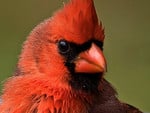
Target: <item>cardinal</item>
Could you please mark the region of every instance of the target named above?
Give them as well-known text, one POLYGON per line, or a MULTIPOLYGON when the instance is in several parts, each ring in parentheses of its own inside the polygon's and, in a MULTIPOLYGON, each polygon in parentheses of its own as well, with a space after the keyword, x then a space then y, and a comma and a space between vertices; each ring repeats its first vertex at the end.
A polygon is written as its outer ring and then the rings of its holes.
POLYGON ((106 60, 103 53, 103 48, 104 40, 105 36, 103 27, 97 16, 93 0, 70 0, 70 2, 65 4, 63 8, 58 11, 50 18, 46 20, 33 29, 24 44, 14 75, 7 80, 4 86, 3 93, 1 97, 0 109, 0 113, 142 113, 141 111, 134 107, 128 104, 122 102, 117 99, 116 92, 109 82, 105 80, 104 75, 107 69, 107 65, 106 60))

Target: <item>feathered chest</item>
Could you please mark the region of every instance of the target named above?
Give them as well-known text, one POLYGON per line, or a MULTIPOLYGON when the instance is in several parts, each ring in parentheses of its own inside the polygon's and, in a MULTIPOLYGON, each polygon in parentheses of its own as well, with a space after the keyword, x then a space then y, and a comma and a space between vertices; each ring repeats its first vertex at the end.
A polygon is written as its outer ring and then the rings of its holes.
POLYGON ((92 98, 91 94, 81 91, 72 90, 70 86, 69 88, 68 85, 61 84, 57 84, 57 87, 52 84, 49 80, 49 79, 44 78, 41 76, 27 77, 29 76, 18 76, 17 78, 13 78, 8 81, 5 85, 4 95, 2 97, 3 103, 1 107, 0 105, 0 112, 3 113, 9 112, 10 113, 88 113, 89 108, 92 104, 92 98))
POLYGON ((73 94, 70 93, 70 94, 65 93, 64 95, 59 95, 59 92, 54 92, 57 94, 55 95, 45 95, 47 94, 39 95, 33 95, 26 101, 22 102, 24 103, 25 102, 27 103, 25 104, 29 106, 22 105, 22 110, 23 111, 18 113, 23 113, 23 112, 28 113, 88 113, 89 109, 91 105, 91 97, 87 97, 87 95, 83 95, 81 96, 73 94), (27 107, 25 108, 23 108, 23 107, 27 107))

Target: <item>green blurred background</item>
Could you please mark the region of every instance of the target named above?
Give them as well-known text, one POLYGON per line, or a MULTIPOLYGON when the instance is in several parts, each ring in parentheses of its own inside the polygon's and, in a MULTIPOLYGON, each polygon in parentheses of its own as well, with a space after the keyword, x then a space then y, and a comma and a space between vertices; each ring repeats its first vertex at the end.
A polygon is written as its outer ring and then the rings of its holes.
MULTIPOLYGON (((127 102, 138 107, 144 111, 150 111, 150 49, 150 0, 95 0, 95 4, 99 17, 103 23, 105 30, 106 38, 105 43, 105 47, 104 51, 108 62, 108 71, 105 76, 113 85, 117 90, 119 94, 119 98, 123 101, 127 102)), ((11 0, 0 0, 0 80, 1 84, 0 89, 2 88, 2 84, 7 77, 11 76, 15 68, 21 49, 22 44, 30 32, 38 23, 52 15, 54 11, 63 6, 63 1, 67 0, 11 0)))

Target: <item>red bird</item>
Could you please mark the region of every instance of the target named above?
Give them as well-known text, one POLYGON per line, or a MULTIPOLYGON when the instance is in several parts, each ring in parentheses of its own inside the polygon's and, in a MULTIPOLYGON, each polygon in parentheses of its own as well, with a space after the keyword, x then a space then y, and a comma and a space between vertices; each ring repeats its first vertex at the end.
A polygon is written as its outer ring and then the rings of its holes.
POLYGON ((106 81, 103 76, 106 70, 106 61, 103 54, 104 32, 102 25, 99 23, 96 12, 94 6, 93 0, 71 0, 68 4, 64 5, 64 7, 56 13, 49 19, 40 24, 32 31, 27 40, 24 44, 22 52, 17 66, 17 70, 13 77, 9 78, 5 84, 2 97, 2 101, 0 105, 0 113, 142 113, 142 112, 130 105, 120 102, 116 97, 116 91, 112 87, 109 82, 106 81))

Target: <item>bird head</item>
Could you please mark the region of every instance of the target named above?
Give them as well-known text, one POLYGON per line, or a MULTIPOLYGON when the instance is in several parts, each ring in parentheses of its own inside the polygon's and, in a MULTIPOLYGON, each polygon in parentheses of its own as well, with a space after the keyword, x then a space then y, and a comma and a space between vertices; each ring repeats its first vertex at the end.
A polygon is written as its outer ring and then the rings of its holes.
POLYGON ((44 77, 48 77, 49 80, 55 85, 62 87, 68 86, 75 90, 78 89, 88 91, 97 88, 100 80, 106 70, 106 61, 102 51, 103 51, 104 31, 101 24, 98 19, 95 9, 94 5, 93 0, 72 0, 67 4, 65 4, 63 8, 56 12, 51 18, 46 20, 37 26, 30 34, 27 40, 24 45, 20 59, 18 65, 18 73, 39 75, 44 77))

